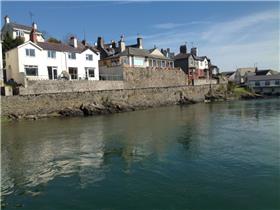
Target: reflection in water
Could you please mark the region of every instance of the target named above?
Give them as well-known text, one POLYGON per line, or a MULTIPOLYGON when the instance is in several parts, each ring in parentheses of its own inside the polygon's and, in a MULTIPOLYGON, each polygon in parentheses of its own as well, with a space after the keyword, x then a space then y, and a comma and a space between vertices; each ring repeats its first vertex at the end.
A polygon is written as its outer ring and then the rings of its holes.
POLYGON ((155 182, 163 179, 161 186, 166 186, 170 190, 166 184, 172 182, 174 176, 182 183, 192 179, 191 183, 184 183, 190 188, 193 183, 195 189, 200 189, 206 178, 198 174, 208 174, 212 171, 213 177, 208 180, 208 184, 218 179, 217 171, 230 170, 224 166, 231 161, 231 167, 238 163, 239 168, 241 163, 254 165, 250 156, 248 157, 250 151, 258 152, 254 160, 264 164, 275 164, 275 157, 270 156, 271 150, 264 150, 267 144, 259 140, 260 148, 254 148, 255 139, 247 136, 249 131, 258 133, 261 126, 264 130, 259 135, 260 139, 264 135, 273 142, 279 137, 279 133, 275 131, 275 120, 279 119, 280 102, 275 100, 269 101, 254 101, 230 103, 200 104, 180 107, 176 106, 113 115, 83 118, 61 119, 49 119, 37 121, 28 121, 5 123, 2 129, 2 166, 1 170, 2 196, 17 195, 23 192, 36 193, 47 188, 50 182, 59 177, 78 177, 80 189, 87 189, 92 186, 104 185, 104 181, 111 179, 112 174, 121 172, 127 175, 139 176, 148 182, 153 173, 157 174, 157 179, 151 182, 155 182), (195 173, 197 163, 201 164, 199 170, 195 173), (272 129, 266 131, 269 125, 272 129), (200 171, 204 168, 207 172, 200 171), (201 180, 193 180, 199 177, 201 180), (268 137, 265 132, 270 133, 268 137), (180 173, 184 174, 180 178, 180 173))

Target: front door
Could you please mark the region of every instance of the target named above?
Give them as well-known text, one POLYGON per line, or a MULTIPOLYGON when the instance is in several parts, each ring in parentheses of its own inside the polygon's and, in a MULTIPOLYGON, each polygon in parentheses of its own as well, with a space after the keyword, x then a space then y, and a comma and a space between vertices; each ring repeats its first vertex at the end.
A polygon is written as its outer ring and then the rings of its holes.
POLYGON ((48 67, 48 75, 50 80, 56 80, 57 78, 57 68, 55 67, 48 67))

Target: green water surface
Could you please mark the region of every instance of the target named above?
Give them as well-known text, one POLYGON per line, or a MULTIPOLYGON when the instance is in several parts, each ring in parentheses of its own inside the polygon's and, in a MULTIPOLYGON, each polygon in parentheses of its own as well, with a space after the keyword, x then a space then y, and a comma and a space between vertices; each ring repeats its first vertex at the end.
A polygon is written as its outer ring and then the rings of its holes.
POLYGON ((280 137, 279 133, 280 123, 280 99, 273 100, 243 101, 209 104, 197 104, 186 106, 174 106, 103 116, 59 119, 46 119, 35 121, 2 122, 2 140, 1 195, 3 209, 47 210, 136 209, 236 210, 273 210, 280 209, 280 137))

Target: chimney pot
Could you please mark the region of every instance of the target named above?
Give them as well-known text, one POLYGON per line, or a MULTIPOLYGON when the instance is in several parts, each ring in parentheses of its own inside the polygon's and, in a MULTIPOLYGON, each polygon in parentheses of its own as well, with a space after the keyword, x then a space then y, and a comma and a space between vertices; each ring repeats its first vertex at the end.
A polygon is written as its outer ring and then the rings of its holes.
POLYGON ((185 45, 181 45, 180 48, 180 53, 186 54, 187 52, 187 46, 185 45))
POLYGON ((36 31, 37 29, 37 25, 34 21, 32 24, 32 29, 33 27, 36 31))
POLYGON ((124 35, 121 35, 121 38, 119 42, 119 48, 120 52, 123 52, 125 49, 126 48, 124 40, 124 35))
POLYGON ((3 18, 5 19, 5 24, 6 24, 10 23, 10 19, 7 15, 3 18))
POLYGON ((195 47, 191 48, 191 54, 197 56, 198 55, 197 50, 197 49, 198 48, 195 47))
POLYGON ((102 37, 98 37, 97 43, 97 47, 100 48, 104 48, 104 41, 102 37))
POLYGON ((77 42, 77 38, 73 36, 71 37, 70 38, 70 43, 69 43, 72 47, 77 48, 78 44, 77 42))

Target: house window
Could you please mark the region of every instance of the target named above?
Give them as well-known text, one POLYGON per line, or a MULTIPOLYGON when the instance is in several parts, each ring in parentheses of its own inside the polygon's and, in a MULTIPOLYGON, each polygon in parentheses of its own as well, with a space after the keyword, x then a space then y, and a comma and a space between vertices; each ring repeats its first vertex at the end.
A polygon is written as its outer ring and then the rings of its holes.
POLYGON ((78 73, 77 75, 78 69, 73 67, 69 67, 68 69, 70 76, 70 77, 72 80, 77 79, 78 79, 78 73))
POLYGON ((156 60, 153 60, 153 67, 156 67, 156 60))
POLYGON ((38 76, 38 66, 26 65, 24 67, 26 76, 38 76))
POLYGON ((76 53, 68 53, 68 58, 71 59, 76 59, 76 53))
POLYGON ((152 59, 149 59, 149 66, 152 67, 152 59))
POLYGON ((270 81, 265 81, 265 86, 269 86, 270 85, 270 81))
POLYGON ((135 56, 134 61, 134 65, 137 66, 144 66, 144 59, 142 58, 136 58, 135 56))
POLYGON ((161 61, 159 59, 157 62, 157 66, 160 67, 161 67, 161 61))
POLYGON ((93 68, 85 68, 86 76, 86 78, 94 78, 95 76, 95 69, 93 68))
POLYGON ((171 66, 173 69, 174 65, 174 64, 171 60, 170 64, 170 68, 171 66))
POLYGON ((56 51, 48 51, 48 58, 56 58, 56 51))
POLYGON ((17 30, 16 33, 16 37, 23 37, 24 35, 23 31, 19 30, 17 30))
POLYGON ((275 85, 280 85, 280 80, 275 80, 275 85))
POLYGON ((165 61, 162 61, 161 63, 161 67, 164 68, 165 68, 165 61))
POLYGON ((258 81, 256 81, 255 84, 255 86, 260 86, 260 82, 258 81))
POLYGON ((93 60, 93 55, 89 54, 86 54, 86 60, 91 61, 93 60))
POLYGON ((35 49, 25 49, 26 53, 26 57, 27 56, 35 57, 35 49))

